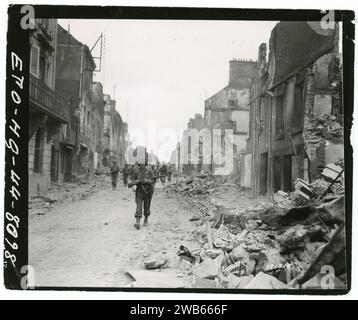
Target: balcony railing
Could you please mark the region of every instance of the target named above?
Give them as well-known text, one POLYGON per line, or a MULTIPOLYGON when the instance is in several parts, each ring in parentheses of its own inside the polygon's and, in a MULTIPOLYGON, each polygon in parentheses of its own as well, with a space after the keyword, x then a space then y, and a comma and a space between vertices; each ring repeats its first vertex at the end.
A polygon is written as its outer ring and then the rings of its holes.
POLYGON ((30 101, 36 108, 52 117, 61 122, 67 123, 69 115, 68 112, 68 106, 66 102, 63 98, 58 95, 45 84, 40 80, 30 74, 30 86, 29 91, 30 101))
POLYGON ((77 134, 75 130, 69 128, 66 133, 65 139, 64 139, 63 143, 68 144, 66 145, 76 146, 77 142, 77 134))

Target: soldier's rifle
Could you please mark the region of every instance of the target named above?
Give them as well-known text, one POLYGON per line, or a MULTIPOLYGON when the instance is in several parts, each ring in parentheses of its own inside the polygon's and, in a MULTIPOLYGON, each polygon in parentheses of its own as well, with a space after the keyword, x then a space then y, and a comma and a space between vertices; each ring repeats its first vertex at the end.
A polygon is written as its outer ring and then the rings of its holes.
MULTIPOLYGON (((151 183, 146 181, 140 180, 136 181, 133 181, 128 183, 128 187, 130 188, 138 184, 142 183, 146 184, 150 184, 151 183)), ((156 180, 163 177, 167 177, 167 174, 163 174, 163 175, 154 176, 151 180, 156 180)))

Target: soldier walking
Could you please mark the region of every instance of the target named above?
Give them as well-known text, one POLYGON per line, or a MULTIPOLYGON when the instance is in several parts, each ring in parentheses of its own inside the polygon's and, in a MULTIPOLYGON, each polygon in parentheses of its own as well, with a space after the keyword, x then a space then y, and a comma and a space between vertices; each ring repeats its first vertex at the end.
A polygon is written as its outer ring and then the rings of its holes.
POLYGON ((112 186, 112 190, 116 190, 117 182, 118 178, 118 174, 120 170, 119 166, 118 165, 116 160, 114 160, 111 168, 110 169, 111 178, 112 186))
POLYGON ((167 171, 167 167, 164 163, 160 168, 159 170, 161 178, 160 176, 160 179, 163 186, 165 184, 166 176, 168 172, 167 171))
POLYGON ((128 182, 128 178, 130 174, 130 170, 131 171, 129 167, 128 168, 128 164, 125 164, 123 170, 122 169, 122 174, 124 186, 127 186, 128 182))
POLYGON ((135 197, 136 205, 135 219, 136 219, 134 226, 136 229, 140 229, 140 221, 144 212, 144 226, 148 226, 148 218, 150 214, 150 207, 152 198, 154 191, 154 185, 155 181, 153 173, 151 167, 147 165, 147 160, 143 161, 144 162, 139 162, 137 167, 134 169, 132 177, 133 177, 132 181, 128 183, 128 187, 132 187, 136 185, 135 197))
POLYGON ((172 173, 172 169, 170 164, 169 163, 167 172, 168 174, 168 182, 171 182, 172 173))

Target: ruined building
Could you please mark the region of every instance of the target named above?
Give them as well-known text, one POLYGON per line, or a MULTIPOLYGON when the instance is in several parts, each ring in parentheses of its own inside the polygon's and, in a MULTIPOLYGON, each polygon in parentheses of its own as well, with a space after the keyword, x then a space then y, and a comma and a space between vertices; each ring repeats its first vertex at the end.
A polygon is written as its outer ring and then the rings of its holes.
POLYGON ((65 97, 69 102, 70 117, 68 125, 64 129, 60 142, 61 146, 61 159, 63 159, 62 170, 65 181, 70 181, 79 176, 88 176, 93 174, 95 151, 96 147, 92 139, 95 129, 93 125, 93 117, 94 109, 92 99, 92 93, 93 73, 96 66, 88 46, 83 44, 76 39, 58 24, 57 37, 56 82, 55 91, 65 97))
POLYGON ((195 173, 199 173, 202 171, 203 163, 203 150, 202 146, 203 142, 203 135, 202 130, 205 129, 205 121, 202 115, 198 113, 194 117, 189 119, 187 126, 187 130, 183 132, 181 143, 178 147, 177 152, 178 165, 175 167, 179 167, 182 172, 187 175, 195 173), (200 136, 196 136, 195 133, 196 131, 200 133, 200 136), (194 132, 191 131, 194 130, 194 132))
POLYGON ((238 166, 239 156, 242 151, 246 149, 246 141, 248 136, 249 126, 249 112, 248 108, 250 88, 257 73, 257 61, 236 59, 230 61, 229 76, 229 84, 205 101, 205 109, 204 116, 206 128, 208 128, 210 132, 212 140, 212 151, 210 165, 204 166, 207 171, 218 174, 239 176, 238 166), (217 159, 228 155, 231 159, 225 159, 226 166, 230 171, 222 170, 223 167, 217 159), (231 156, 228 151, 230 146, 233 146, 231 156), (225 138, 225 130, 227 133, 225 138))
POLYGON ((103 137, 104 115, 104 110, 105 104, 102 84, 99 82, 94 82, 92 85, 92 135, 91 139, 92 143, 91 145, 93 154, 94 155, 93 160, 93 164, 94 170, 99 170, 102 166, 102 156, 104 147, 103 144, 103 137))
POLYGON ((269 56, 267 61, 267 49, 265 43, 259 47, 258 64, 259 70, 250 93, 250 129, 246 153, 243 157, 241 171, 246 172, 242 177, 242 185, 252 188, 254 195, 277 192, 277 190, 292 191, 294 182, 298 177, 310 182, 317 178, 326 163, 334 163, 343 160, 343 114, 341 96, 341 83, 340 56, 338 48, 338 28, 325 30, 319 27, 319 22, 308 22, 298 21, 286 22, 282 21, 278 23, 272 31, 269 43, 269 56))
POLYGON ((40 191, 45 191, 49 186, 51 182, 59 179, 60 162, 58 141, 60 128, 68 122, 68 108, 67 101, 54 91, 55 87, 57 46, 57 19, 35 19, 35 29, 30 31, 30 55, 29 90, 29 142, 28 147, 29 161, 28 165, 29 171, 29 192, 40 191))
POLYGON ((128 127, 116 109, 116 100, 111 99, 110 95, 106 94, 105 93, 104 98, 105 107, 104 112, 103 137, 103 141, 102 162, 103 166, 108 167, 111 165, 113 160, 117 160, 119 166, 123 167, 125 163, 125 153, 128 146, 128 127))

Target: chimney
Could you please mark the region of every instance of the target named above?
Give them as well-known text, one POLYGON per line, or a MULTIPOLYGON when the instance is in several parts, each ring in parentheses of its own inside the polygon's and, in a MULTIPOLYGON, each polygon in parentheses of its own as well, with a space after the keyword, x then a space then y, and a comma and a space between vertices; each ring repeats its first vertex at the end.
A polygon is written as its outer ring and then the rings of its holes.
POLYGON ((257 68, 257 61, 253 61, 252 59, 233 59, 229 61, 229 84, 235 82, 240 79, 247 79, 256 76, 257 68))
POLYGON ((266 43, 262 43, 259 47, 258 60, 258 64, 260 67, 262 63, 266 64, 267 60, 267 47, 266 43))

